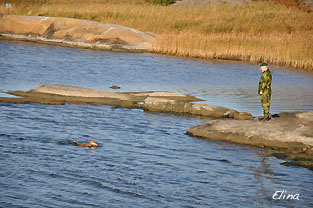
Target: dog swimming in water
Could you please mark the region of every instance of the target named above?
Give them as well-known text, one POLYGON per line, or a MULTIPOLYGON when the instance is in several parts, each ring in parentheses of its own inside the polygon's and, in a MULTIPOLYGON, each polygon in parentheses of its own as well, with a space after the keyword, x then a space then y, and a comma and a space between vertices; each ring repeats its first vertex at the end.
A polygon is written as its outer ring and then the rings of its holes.
POLYGON ((99 144, 95 143, 95 141, 91 141, 88 143, 81 143, 77 141, 74 143, 78 146, 85 147, 97 147, 98 145, 99 144))

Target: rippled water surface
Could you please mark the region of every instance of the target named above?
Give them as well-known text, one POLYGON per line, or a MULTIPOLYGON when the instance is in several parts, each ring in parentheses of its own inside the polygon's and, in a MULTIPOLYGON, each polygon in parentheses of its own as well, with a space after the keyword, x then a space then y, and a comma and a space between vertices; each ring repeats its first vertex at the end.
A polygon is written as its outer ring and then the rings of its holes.
MULTIPOLYGON (((155 113, 146 113, 138 109, 113 109, 108 106, 80 105, 66 105, 58 106, 34 104, 17 105, 0 103, 0 207, 313 207, 313 172, 301 167, 286 167, 279 164, 283 161, 270 156, 261 149, 190 137, 184 134, 192 126, 203 124, 209 120, 155 113), (293 194, 299 194, 299 200, 273 200, 272 195, 281 189, 293 194), (101 145, 94 150, 73 145, 76 140, 83 141, 94 140, 101 145)), ((29 90, 42 83, 64 84, 108 90, 110 85, 120 85, 122 91, 164 90, 191 94, 207 100, 206 103, 229 107, 237 110, 250 112, 257 116, 261 114, 259 99, 256 94, 258 82, 261 74, 257 66, 245 64, 208 62, 147 54, 120 53, 86 50, 30 43, 0 40, 0 91, 21 90, 29 90)), ((283 69, 273 68, 273 97, 272 112, 313 110, 313 75, 283 69)))

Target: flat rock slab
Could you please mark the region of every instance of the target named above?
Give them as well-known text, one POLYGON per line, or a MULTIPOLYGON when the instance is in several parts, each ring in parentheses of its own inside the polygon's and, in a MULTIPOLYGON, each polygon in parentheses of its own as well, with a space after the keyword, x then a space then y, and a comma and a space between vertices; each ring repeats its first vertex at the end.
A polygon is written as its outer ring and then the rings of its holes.
POLYGON ((15 103, 19 104, 28 103, 36 103, 56 105, 68 103, 71 104, 88 104, 111 105, 123 107, 129 107, 142 108, 144 102, 148 97, 170 99, 178 100, 186 102, 202 101, 202 100, 190 95, 185 95, 177 93, 157 91, 143 92, 112 92, 87 88, 65 85, 43 84, 35 86, 37 87, 27 92, 20 91, 8 92, 8 94, 14 95, 19 97, 0 98, 0 102, 15 103))
POLYGON ((124 51, 135 51, 133 52, 149 51, 151 47, 151 43, 156 39, 157 35, 147 32, 140 31, 135 29, 119 25, 111 24, 103 24, 96 22, 70 18, 34 16, 6 15, 0 15, 0 35, 11 38, 28 40, 33 41, 41 41, 53 43, 59 43, 73 46, 89 48, 94 48, 107 50, 124 51))
POLYGON ((187 131, 187 134, 207 138, 211 138, 233 142, 242 144, 246 144, 264 147, 269 146, 269 147, 286 148, 295 148, 297 147, 302 148, 308 146, 313 147, 313 110, 308 112, 296 113, 281 113, 279 118, 275 118, 269 121, 257 121, 253 120, 249 121, 221 120, 216 120, 200 126, 193 127, 187 131))
POLYGON ((100 90, 93 89, 80 87, 65 85, 41 84, 43 85, 37 85, 35 89, 34 89, 29 92, 36 92, 52 94, 60 95, 64 96, 83 97, 87 97, 110 98, 114 98, 122 100, 129 100, 133 98, 133 96, 124 94, 111 92, 100 90))
POLYGON ((147 97, 144 102, 144 109, 148 111, 157 112, 165 112, 172 113, 187 114, 199 116, 205 116, 213 118, 231 118, 241 120, 253 120, 253 116, 249 113, 241 113, 235 110, 227 108, 221 106, 217 106, 204 104, 198 104, 187 102, 180 100, 175 100, 163 98, 147 97))
POLYGON ((0 102, 15 103, 19 104, 26 103, 36 103, 58 105, 67 103, 72 104, 92 104, 107 105, 134 108, 142 108, 147 111, 156 112, 162 112, 195 116, 204 116, 212 118, 229 118, 241 120, 253 120, 251 113, 241 113, 232 109, 223 107, 204 104, 196 104, 191 102, 204 101, 193 96, 170 92, 157 91, 143 92, 110 92, 106 91, 80 87, 65 85, 42 84, 36 86, 36 88, 27 92, 20 91, 8 92, 9 94, 21 97, 19 98, 0 98, 0 102))
POLYGON ((171 99, 181 100, 190 102, 191 101, 201 101, 201 99, 196 98, 193 96, 176 93, 170 92, 155 91, 149 92, 112 92, 81 87, 66 85, 42 84, 41 85, 37 85, 35 89, 34 89, 29 92, 35 92, 51 94, 66 96, 76 97, 95 98, 112 98, 121 100, 125 100, 137 102, 142 102, 148 97, 157 97, 171 99))

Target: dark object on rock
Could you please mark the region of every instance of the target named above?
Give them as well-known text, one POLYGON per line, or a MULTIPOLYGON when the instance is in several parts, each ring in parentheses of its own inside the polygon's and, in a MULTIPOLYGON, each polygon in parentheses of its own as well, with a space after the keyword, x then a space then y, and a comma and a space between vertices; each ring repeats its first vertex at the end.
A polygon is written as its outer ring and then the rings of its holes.
POLYGON ((278 118, 281 117, 277 114, 274 114, 273 113, 272 118, 278 118))
POLYGON ((120 87, 116 85, 114 85, 109 88, 113 89, 120 89, 120 87))

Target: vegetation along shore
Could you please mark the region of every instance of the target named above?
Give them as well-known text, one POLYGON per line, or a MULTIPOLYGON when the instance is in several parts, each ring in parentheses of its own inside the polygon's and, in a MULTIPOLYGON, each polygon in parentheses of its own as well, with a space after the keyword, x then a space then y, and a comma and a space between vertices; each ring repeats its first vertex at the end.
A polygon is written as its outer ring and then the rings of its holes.
POLYGON ((0 8, 0 13, 7 14, 7 13, 20 15, 37 16, 67 17, 121 25, 144 31, 152 32, 161 36, 153 44, 150 52, 163 54, 205 59, 219 59, 245 61, 251 63, 267 62, 275 65, 313 71, 313 13, 311 9, 300 4, 288 3, 294 1, 248 1, 240 5, 226 4, 209 4, 203 7, 177 7, 171 4, 164 6, 155 1, 143 0, 92 0, 88 1, 78 0, 11 0, 12 8, 8 11, 3 3, 0 8))

